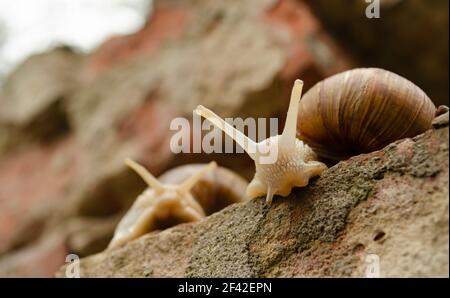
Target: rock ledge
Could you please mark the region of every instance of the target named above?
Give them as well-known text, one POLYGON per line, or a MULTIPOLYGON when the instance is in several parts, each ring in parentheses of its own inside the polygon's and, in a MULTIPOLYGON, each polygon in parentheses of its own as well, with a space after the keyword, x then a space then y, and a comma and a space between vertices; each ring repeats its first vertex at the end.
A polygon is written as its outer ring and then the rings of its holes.
MULTIPOLYGON (((331 167, 321 178, 314 180, 307 188, 295 189, 288 198, 276 197, 272 206, 265 205, 263 198, 230 206, 198 223, 180 225, 158 233, 152 233, 122 247, 85 258, 81 260, 81 276, 86 277, 310 277, 314 276, 357 277, 365 276, 367 256, 372 253, 378 255, 380 263, 380 273, 382 277, 399 276, 448 276, 449 265, 448 161, 448 127, 432 130, 412 139, 399 140, 380 151, 354 157, 331 167)), ((64 266, 56 276, 64 277, 64 266)))

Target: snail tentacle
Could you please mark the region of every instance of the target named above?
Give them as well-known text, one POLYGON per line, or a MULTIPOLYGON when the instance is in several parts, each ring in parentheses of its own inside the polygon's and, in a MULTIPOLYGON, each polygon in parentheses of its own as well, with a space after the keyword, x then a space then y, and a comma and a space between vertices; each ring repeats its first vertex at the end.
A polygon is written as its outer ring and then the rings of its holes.
POLYGON ((134 170, 148 185, 150 187, 156 191, 157 192, 162 192, 164 189, 164 185, 159 182, 156 178, 141 165, 140 165, 128 157, 125 161, 125 164, 134 170))
POLYGON ((257 143, 252 140, 228 123, 222 119, 220 117, 210 110, 201 105, 198 105, 194 112, 198 115, 203 117, 212 123, 239 144, 254 161, 258 158, 257 143))
POLYGON ((201 169, 196 173, 190 177, 188 178, 178 186, 179 191, 189 192, 191 189, 206 173, 211 171, 217 168, 217 163, 213 161, 201 169))
POLYGON ((284 129, 281 136, 281 140, 284 146, 292 146, 295 144, 297 127, 297 119, 299 103, 302 93, 303 85, 303 81, 297 79, 294 84, 291 95, 290 102, 288 110, 284 129))
POLYGON ((266 199, 265 198, 266 203, 270 205, 272 202, 272 198, 273 200, 274 193, 271 186, 269 185, 267 190, 266 199))

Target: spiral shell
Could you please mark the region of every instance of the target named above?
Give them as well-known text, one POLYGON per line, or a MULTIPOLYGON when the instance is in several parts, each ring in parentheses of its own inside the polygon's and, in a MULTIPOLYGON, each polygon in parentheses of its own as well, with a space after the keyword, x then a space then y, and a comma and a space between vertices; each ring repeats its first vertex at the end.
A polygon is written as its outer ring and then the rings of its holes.
POLYGON ((297 137, 312 147, 319 156, 332 159, 344 159, 350 156, 381 149, 392 142, 403 138, 412 137, 424 132, 430 128, 435 115, 436 108, 428 96, 418 87, 408 80, 394 73, 379 68, 358 68, 341 73, 328 78, 316 84, 301 99, 298 111, 297 132, 297 137))

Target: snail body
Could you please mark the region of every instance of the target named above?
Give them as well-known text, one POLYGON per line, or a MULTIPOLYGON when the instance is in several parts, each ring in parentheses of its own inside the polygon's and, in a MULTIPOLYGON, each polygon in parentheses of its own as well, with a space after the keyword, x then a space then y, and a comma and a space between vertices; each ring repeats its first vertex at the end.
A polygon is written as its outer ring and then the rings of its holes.
POLYGON ((208 109, 202 106, 198 106, 194 112, 210 121, 216 126, 236 141, 247 153, 255 162, 255 176, 246 189, 246 195, 249 199, 261 196, 266 194, 266 203, 270 204, 274 195, 288 196, 293 187, 301 187, 305 186, 309 183, 309 179, 322 173, 328 167, 324 164, 316 160, 317 156, 311 148, 303 142, 296 138, 297 116, 298 106, 303 86, 302 80, 296 80, 292 91, 290 103, 284 129, 281 135, 273 136, 257 143, 252 140, 239 131, 208 109), (267 158, 265 153, 269 153, 275 158, 267 158))
POLYGON ((199 115, 210 121, 237 142, 255 162, 255 176, 248 186, 246 193, 249 198, 266 195, 266 202, 270 204, 274 195, 288 196, 293 187, 302 187, 307 185, 312 177, 319 175, 328 168, 324 163, 317 161, 317 155, 331 159, 343 159, 352 155, 377 150, 396 140, 417 135, 431 128, 436 109, 433 103, 423 91, 411 82, 389 71, 373 68, 349 70, 326 79, 313 86, 300 100, 303 84, 302 80, 296 80, 292 92, 284 129, 281 135, 274 136, 257 143, 250 139, 220 118, 210 110, 200 105, 194 111, 199 115), (261 162, 262 152, 277 152, 277 158, 268 163, 261 162))
POLYGON ((424 132, 430 128, 435 115, 436 108, 433 103, 420 88, 408 80, 392 72, 377 68, 357 68, 337 74, 317 83, 303 96, 299 106, 298 117, 297 136, 311 147, 319 156, 336 160, 344 159, 357 154, 375 151, 381 149, 394 141, 408 137, 412 137, 424 132))
POLYGON ((107 248, 114 248, 152 231, 164 229, 175 225, 179 223, 199 221, 207 215, 220 209, 227 205, 240 201, 247 184, 244 179, 224 168, 218 168, 216 163, 212 162, 207 165, 189 165, 174 169, 166 173, 158 180, 154 177, 142 166, 128 158, 125 163, 138 173, 149 186, 136 200, 132 206, 121 220, 116 228, 113 238, 107 248))
MULTIPOLYGON (((190 192, 195 199, 200 205, 206 215, 209 215, 220 210, 229 205, 243 201, 248 182, 238 174, 226 168, 217 166, 213 170, 203 173, 191 189, 190 192)), ((179 184, 200 171, 205 166, 202 164, 188 164, 169 170, 159 177, 159 181, 163 183, 179 184)))

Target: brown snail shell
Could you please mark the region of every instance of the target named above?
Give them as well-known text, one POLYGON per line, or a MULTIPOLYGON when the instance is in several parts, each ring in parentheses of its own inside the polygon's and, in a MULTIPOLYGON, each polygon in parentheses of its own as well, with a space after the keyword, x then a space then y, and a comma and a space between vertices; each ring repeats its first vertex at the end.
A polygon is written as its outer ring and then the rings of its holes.
POLYGON ((304 95, 300 101, 298 113, 297 136, 311 147, 319 156, 331 159, 344 159, 353 155, 378 150, 399 139, 415 136, 431 128, 432 122, 435 116, 436 107, 427 95, 417 86, 408 80, 392 72, 377 68, 358 68, 334 75, 316 84, 304 95))

